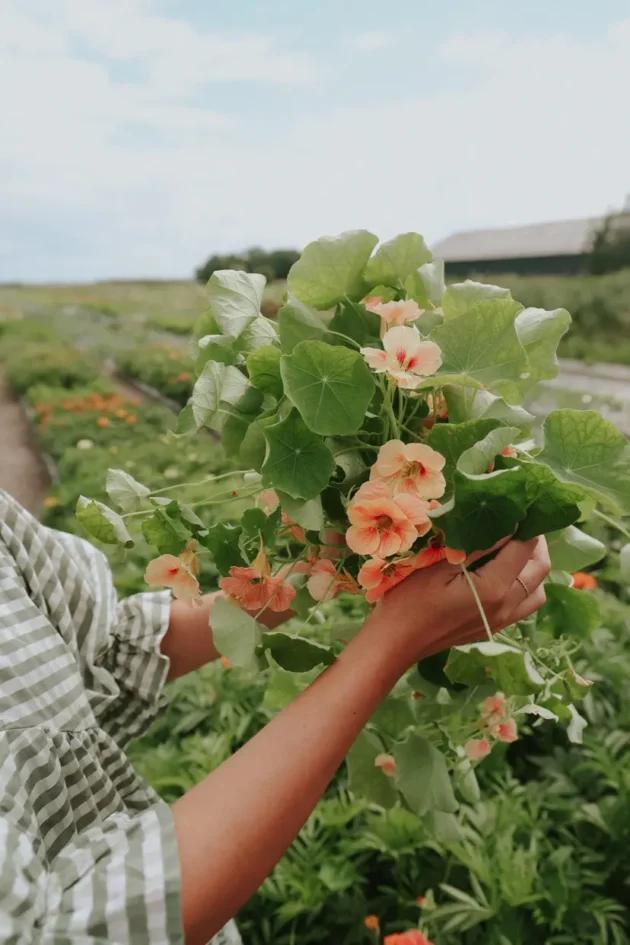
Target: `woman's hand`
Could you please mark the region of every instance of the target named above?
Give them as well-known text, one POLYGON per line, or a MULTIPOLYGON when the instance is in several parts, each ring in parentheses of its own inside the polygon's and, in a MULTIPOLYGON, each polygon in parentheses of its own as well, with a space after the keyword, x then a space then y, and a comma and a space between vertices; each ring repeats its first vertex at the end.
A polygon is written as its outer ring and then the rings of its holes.
MULTIPOLYGON (((485 637, 485 629, 472 591, 461 567, 443 562, 416 572, 386 594, 377 606, 366 627, 375 622, 386 637, 397 648, 401 661, 401 672, 419 660, 450 647, 475 641, 485 637)), ((546 541, 543 536, 526 542, 512 540, 502 546, 495 558, 469 574, 481 602, 491 628, 495 632, 529 616, 545 603, 543 581, 551 569, 546 541)), ((471 564, 488 553, 472 555, 467 564, 471 564)))

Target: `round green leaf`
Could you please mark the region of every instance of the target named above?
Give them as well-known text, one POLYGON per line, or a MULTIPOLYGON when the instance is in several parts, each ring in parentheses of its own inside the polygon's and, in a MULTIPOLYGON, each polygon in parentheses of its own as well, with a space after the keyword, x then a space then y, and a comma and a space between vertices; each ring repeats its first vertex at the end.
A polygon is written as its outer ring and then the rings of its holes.
POLYGON ((559 480, 582 487, 584 493, 593 496, 610 507, 617 513, 630 512, 630 444, 615 426, 596 412, 563 409, 551 412, 544 423, 545 447, 536 457, 537 462, 547 465, 559 480))
POLYGON ((467 280, 462 283, 455 283, 449 286, 444 293, 442 300, 442 306, 445 321, 455 318, 469 311, 478 301, 493 299, 511 299, 511 294, 509 290, 498 286, 476 282, 471 280, 467 280))
POLYGON ((210 300, 212 316, 223 334, 236 339, 259 315, 263 292, 266 280, 261 274, 230 270, 217 270, 212 275, 205 289, 210 300))
POLYGON ((319 341, 305 341, 296 346, 291 355, 282 357, 281 366, 282 377, 287 395, 299 411, 306 425, 314 432, 323 435, 350 435, 356 433, 364 422, 366 412, 374 392, 374 382, 369 370, 363 359, 358 353, 343 347, 335 347, 319 341))
POLYGON ((590 565, 597 563, 606 555, 607 550, 604 544, 573 525, 572 524, 559 533, 548 538, 548 546, 553 570, 573 572, 582 570, 590 565))
POLYGON ((364 729, 353 744, 347 757, 349 780, 350 789, 353 793, 385 808, 392 808, 397 800, 397 793, 392 778, 384 774, 381 768, 375 765, 376 757, 384 752, 384 748, 376 735, 364 729))
POLYGON ((335 467, 334 459, 323 439, 315 434, 307 427, 297 411, 293 409, 284 420, 265 428, 264 433, 269 449, 262 471, 265 484, 278 489, 294 498, 312 499, 319 495, 328 483, 335 467))
POLYGON ((568 311, 564 309, 547 310, 536 308, 526 308, 517 316, 515 324, 519 339, 527 353, 529 362, 528 377, 521 379, 523 388, 527 391, 541 381, 555 378, 559 370, 557 354, 558 343, 570 327, 571 317, 568 311))
POLYGON ((106 479, 106 491, 111 500, 121 509, 126 512, 139 510, 142 506, 142 500, 150 494, 150 490, 145 486, 137 481, 126 471, 119 469, 108 469, 106 479))
POLYGON ((307 672, 321 665, 329 665, 333 663, 335 658, 331 649, 312 641, 277 631, 275 632, 266 632, 262 638, 262 645, 264 649, 270 651, 276 663, 285 670, 298 673, 307 672))
POLYGON ((600 607, 598 599, 590 593, 555 583, 547 583, 545 588, 547 600, 540 612, 539 618, 544 620, 545 625, 550 624, 550 628, 556 636, 563 634, 580 638, 588 638, 600 625, 600 607))
POLYGON ((416 733, 410 733, 405 740, 395 745, 393 754, 396 762, 396 785, 413 812, 421 816, 432 810, 453 813, 458 807, 445 759, 442 753, 423 737, 416 733))
POLYGON ((261 629, 256 620, 235 604, 222 597, 218 597, 213 604, 211 615, 211 621, 213 640, 218 652, 228 660, 232 665, 252 669, 256 668, 257 662, 255 654, 256 648, 261 643, 261 629))
POLYGON ((283 385, 280 370, 281 353, 279 349, 270 345, 263 345, 248 355, 247 368, 250 381, 253 386, 280 399, 283 394, 283 385))
POLYGON ((209 360, 205 365, 194 386, 191 399, 192 411, 197 427, 206 426, 216 430, 221 429, 231 406, 237 404, 250 385, 246 377, 235 367, 209 360))
POLYGON ((287 282, 289 292, 302 302, 319 310, 328 310, 347 296, 358 300, 366 293, 362 275, 369 258, 378 241, 376 236, 364 230, 346 232, 336 237, 324 237, 308 244, 290 271, 287 282))
POLYGON ((455 647, 451 651, 445 671, 450 680, 471 686, 482 685, 490 678, 495 680, 499 689, 510 695, 527 695, 538 692, 543 688, 544 681, 536 669, 530 654, 510 645, 488 641, 455 647))
POLYGON ((421 235, 414 232, 408 232, 397 236, 391 240, 380 245, 375 253, 370 259, 363 274, 364 281, 371 287, 381 284, 394 286, 402 284, 406 278, 421 266, 431 260, 432 255, 421 235))

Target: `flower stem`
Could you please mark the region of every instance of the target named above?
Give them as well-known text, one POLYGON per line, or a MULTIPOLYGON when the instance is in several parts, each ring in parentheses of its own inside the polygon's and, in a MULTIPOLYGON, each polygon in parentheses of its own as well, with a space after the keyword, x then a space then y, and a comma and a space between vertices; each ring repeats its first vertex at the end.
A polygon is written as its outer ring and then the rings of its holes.
POLYGON ((237 470, 214 476, 207 477, 201 480, 174 484, 162 488, 157 490, 153 490, 150 494, 152 496, 162 494, 175 489, 182 489, 188 487, 195 487, 222 480, 226 478, 244 475, 252 470, 237 470))
POLYGON ((609 525, 617 530, 627 538, 630 540, 630 532, 623 525, 597 509, 594 509, 594 514, 609 525))
POLYGON ((489 641, 493 642, 493 635, 480 598, 471 576, 468 570, 464 564, 461 564, 461 569, 475 600, 485 630, 489 641))
POLYGON ((384 406, 389 419, 390 429, 390 438, 400 439, 400 432, 396 418, 393 409, 393 400, 394 386, 392 383, 386 390, 384 401, 384 406))

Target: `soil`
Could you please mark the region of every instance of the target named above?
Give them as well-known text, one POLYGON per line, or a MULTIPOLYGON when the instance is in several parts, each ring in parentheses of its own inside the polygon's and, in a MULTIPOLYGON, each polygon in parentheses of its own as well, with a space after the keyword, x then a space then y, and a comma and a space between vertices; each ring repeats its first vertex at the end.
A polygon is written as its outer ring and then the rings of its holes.
POLYGON ((9 389, 3 376, 0 373, 0 487, 8 492, 33 514, 37 516, 41 512, 50 481, 46 467, 32 436, 28 420, 19 401, 9 389))

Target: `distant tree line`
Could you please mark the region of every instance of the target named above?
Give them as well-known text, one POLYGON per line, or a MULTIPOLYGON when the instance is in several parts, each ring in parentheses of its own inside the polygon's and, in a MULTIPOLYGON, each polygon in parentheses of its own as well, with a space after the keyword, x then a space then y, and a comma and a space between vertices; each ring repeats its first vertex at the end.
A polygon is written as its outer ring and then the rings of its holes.
POLYGON ((282 249, 267 251, 259 247, 253 247, 242 253, 228 254, 224 255, 214 254, 201 266, 196 269, 195 274, 198 281, 205 284, 216 270, 227 269, 232 269, 263 274, 270 281, 286 279, 290 269, 300 256, 299 251, 288 249, 282 249))
POLYGON ((630 267, 630 198, 626 203, 626 207, 621 211, 608 214, 604 219, 594 238, 589 259, 589 268, 591 273, 595 275, 601 275, 630 267))

